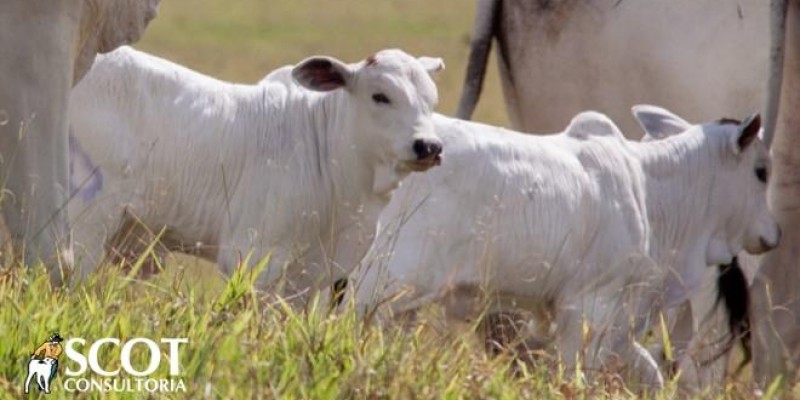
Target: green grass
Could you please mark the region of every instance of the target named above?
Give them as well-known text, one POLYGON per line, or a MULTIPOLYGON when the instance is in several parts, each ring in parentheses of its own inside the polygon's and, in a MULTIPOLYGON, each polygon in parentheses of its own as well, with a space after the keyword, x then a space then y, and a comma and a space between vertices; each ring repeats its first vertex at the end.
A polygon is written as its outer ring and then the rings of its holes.
MULTIPOLYGON (((637 398, 612 380, 587 386, 553 366, 517 366, 506 356, 488 358, 470 326, 446 331, 438 321, 436 312, 412 325, 382 327, 360 321, 352 310, 334 314, 313 305, 297 311, 275 296, 253 292, 249 273, 225 281, 212 265, 187 257, 174 257, 165 273, 149 281, 132 280, 111 268, 74 287, 54 290, 42 270, 30 271, 17 267, 0 268, 0 399, 21 399, 27 357, 55 329, 67 338, 136 337, 187 337, 190 341, 181 352, 182 377, 187 386, 187 393, 151 398, 222 399, 279 398, 407 398, 411 399, 512 398, 560 399, 637 398)), ((164 0, 159 15, 137 47, 220 78, 240 82, 254 82, 281 65, 292 64, 312 54, 326 54, 354 62, 384 47, 400 47, 415 55, 442 56, 448 67, 439 77, 440 111, 450 115, 456 108, 468 52, 468 39, 474 11, 474 0, 437 1, 427 0, 235 0, 164 0)), ((493 60, 476 119, 505 126, 507 121, 493 60)), ((62 388, 65 364, 55 382, 53 395, 33 395, 29 397, 53 399, 75 398, 62 388)), ((721 398, 752 398, 742 384, 735 382, 726 388, 721 398)), ((120 363, 112 350, 100 353, 105 369, 116 369, 120 363)), ((146 394, 95 394, 83 398, 148 398, 146 394)), ((650 398, 668 398, 675 391, 672 387, 650 398)), ((166 377, 165 362, 153 377, 166 377)), ((140 370, 146 360, 138 356, 133 362, 140 370)))
MULTIPOLYGON (((0 399, 21 398, 28 355, 54 330, 66 338, 83 337, 89 342, 101 337, 136 338, 188 337, 190 341, 180 352, 181 374, 188 391, 156 398, 216 399, 283 398, 347 399, 352 398, 502 398, 636 398, 612 381, 585 386, 556 368, 518 366, 516 374, 509 370, 514 365, 508 357, 489 358, 477 344, 471 328, 443 332, 441 324, 427 323, 425 318, 405 326, 382 327, 359 320, 352 308, 340 313, 331 313, 312 302, 303 310, 292 309, 280 298, 251 290, 255 272, 239 272, 223 286, 201 292, 188 283, 195 275, 177 262, 173 274, 150 281, 133 280, 109 268, 72 288, 53 290, 43 269, 30 271, 17 267, 5 269, 0 277, 0 326, 4 327, 0 350, 0 399)), ((77 366, 62 356, 60 375, 54 382, 53 394, 38 398, 65 399, 76 396, 63 390, 64 370, 77 366)), ((120 368, 117 348, 111 347, 99 354, 104 370, 120 368)), ((143 370, 148 359, 142 351, 134 353, 134 367, 143 370)), ((102 398, 146 398, 147 393, 105 394, 102 398)), ((153 378, 167 377, 167 363, 163 362, 153 378)), ((82 398, 100 398, 102 394, 95 392, 82 398)), ((651 398, 666 398, 669 391, 651 398)))

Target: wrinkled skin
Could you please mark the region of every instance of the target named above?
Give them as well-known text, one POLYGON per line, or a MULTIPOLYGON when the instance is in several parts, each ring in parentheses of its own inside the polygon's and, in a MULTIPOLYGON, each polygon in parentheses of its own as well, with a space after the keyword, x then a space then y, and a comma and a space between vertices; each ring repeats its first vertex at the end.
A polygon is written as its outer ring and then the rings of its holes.
POLYGON ((43 261, 50 269, 53 282, 60 285, 71 264, 72 253, 65 205, 69 199, 68 168, 67 112, 69 91, 89 69, 96 54, 112 50, 118 46, 138 40, 150 20, 155 17, 159 0, 5 0, 0 8, 0 94, 0 173, 4 184, 2 200, 2 214, 18 254, 31 266, 43 261))

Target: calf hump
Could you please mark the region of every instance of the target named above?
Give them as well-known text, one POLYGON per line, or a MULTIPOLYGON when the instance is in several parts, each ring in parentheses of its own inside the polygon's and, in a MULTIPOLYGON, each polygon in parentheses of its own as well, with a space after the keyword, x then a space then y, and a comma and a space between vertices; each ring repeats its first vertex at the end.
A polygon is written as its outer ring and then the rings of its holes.
POLYGON ((587 111, 579 114, 574 117, 565 131, 564 134, 570 137, 583 140, 592 137, 615 137, 624 140, 624 136, 614 122, 608 117, 601 113, 593 111, 587 111))

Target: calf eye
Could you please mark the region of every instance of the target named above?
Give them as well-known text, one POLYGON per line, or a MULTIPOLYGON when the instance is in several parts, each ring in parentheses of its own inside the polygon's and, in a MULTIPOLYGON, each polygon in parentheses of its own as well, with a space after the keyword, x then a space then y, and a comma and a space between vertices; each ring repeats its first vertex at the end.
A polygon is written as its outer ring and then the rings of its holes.
POLYGON ((768 172, 766 167, 758 167, 755 169, 755 173, 759 181, 764 182, 762 183, 767 183, 768 176, 768 172))
POLYGON ((388 97, 382 93, 377 93, 372 95, 372 98, 375 103, 382 104, 390 104, 390 101, 388 97))

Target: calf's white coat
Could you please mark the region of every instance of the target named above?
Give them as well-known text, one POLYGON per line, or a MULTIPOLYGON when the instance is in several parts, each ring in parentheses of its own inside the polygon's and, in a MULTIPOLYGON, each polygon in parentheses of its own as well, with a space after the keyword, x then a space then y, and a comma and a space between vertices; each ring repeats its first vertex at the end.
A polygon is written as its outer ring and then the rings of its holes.
POLYGON ((273 282, 285 273, 290 289, 298 291, 326 285, 349 271, 365 253, 376 228, 377 217, 401 179, 413 170, 422 171, 438 163, 438 154, 422 159, 413 150, 413 142, 438 143, 430 120, 438 95, 430 74, 444 67, 439 59, 413 58, 398 50, 383 50, 361 63, 349 65, 328 57, 312 57, 293 67, 284 67, 271 74, 272 80, 256 85, 241 85, 218 81, 162 59, 128 48, 123 48, 98 59, 89 75, 73 90, 70 116, 74 137, 72 182, 80 194, 70 205, 77 246, 84 250, 83 264, 94 265, 103 258, 97 252, 105 243, 111 252, 125 251, 114 238, 135 224, 157 233, 164 229, 163 243, 170 250, 191 251, 218 262, 228 274, 251 253, 251 264, 269 254, 269 266, 261 282, 273 282), (100 171, 79 168, 81 154, 100 171), (380 92, 391 102, 379 103, 372 98, 380 92))
POLYGON ((392 307, 397 312, 412 310, 429 301, 442 300, 450 314, 463 318, 478 298, 489 299, 494 311, 521 309, 556 322, 555 340, 568 365, 576 365, 576 355, 585 351, 587 368, 602 366, 616 356, 629 363, 640 353, 630 339, 647 327, 656 311, 676 306, 691 296, 707 266, 728 261, 745 246, 752 252, 777 243, 779 233, 765 206, 766 185, 758 181, 754 169, 769 162, 767 151, 756 137, 758 123, 751 120, 743 124, 713 123, 693 127, 681 135, 643 143, 627 141, 612 122, 600 113, 580 113, 562 134, 535 137, 480 124, 436 116, 434 124, 448 151, 444 165, 428 174, 409 177, 380 218, 383 228, 354 279, 356 304, 364 310, 396 294, 404 294, 392 307), (583 321, 591 328, 585 337, 583 321))

